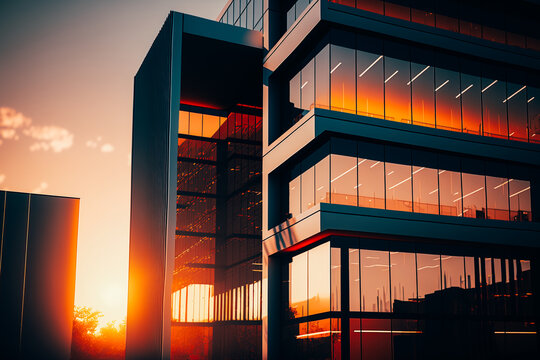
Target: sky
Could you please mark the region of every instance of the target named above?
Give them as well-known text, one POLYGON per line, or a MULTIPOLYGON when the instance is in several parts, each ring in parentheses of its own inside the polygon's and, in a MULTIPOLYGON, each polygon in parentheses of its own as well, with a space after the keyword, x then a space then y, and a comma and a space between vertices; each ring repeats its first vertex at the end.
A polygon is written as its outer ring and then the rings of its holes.
POLYGON ((121 322, 126 316, 127 298, 131 167, 131 145, 133 78, 170 10, 178 11, 212 19, 217 17, 227 0, 61 0, 35 1, 20 0, 16 1, 0 1, 0 190, 80 197, 80 208, 75 305, 88 306, 103 313, 102 324, 114 320, 121 322))

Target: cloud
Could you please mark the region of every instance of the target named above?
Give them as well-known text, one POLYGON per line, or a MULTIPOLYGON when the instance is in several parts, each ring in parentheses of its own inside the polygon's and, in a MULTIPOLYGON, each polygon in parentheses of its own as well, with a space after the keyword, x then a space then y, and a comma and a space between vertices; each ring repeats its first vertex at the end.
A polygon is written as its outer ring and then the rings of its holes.
POLYGON ((39 186, 32 191, 32 193, 41 193, 46 189, 48 188, 48 183, 44 182, 41 182, 39 186))
POLYGON ((1 184, 5 181, 6 177, 6 175, 4 174, 0 174, 0 184, 1 184))
POLYGON ((65 128, 54 126, 31 126, 23 131, 24 134, 38 141, 30 146, 30 151, 37 151, 42 150, 46 151, 51 150, 57 153, 72 147, 74 135, 65 128))
POLYGON ((101 150, 101 151, 105 153, 109 153, 114 151, 114 147, 110 144, 107 143, 107 144, 102 145, 101 150))
POLYGON ((25 135, 37 141, 28 148, 32 151, 37 151, 41 150, 46 151, 51 150, 54 152, 60 152, 72 147, 74 135, 65 128, 57 126, 40 126, 32 125, 32 120, 21 113, 9 107, 0 107, 0 144, 1 145, 3 141, 1 139, 12 140, 20 140, 19 130, 25 135))
MULTIPOLYGON (((11 108, 5 107, 0 107, 0 138, 12 140, 19 140, 18 129, 20 128, 30 126, 32 120, 26 117, 22 114, 11 108)), ((0 145, 2 142, 0 140, 0 145)))
POLYGON ((21 113, 11 108, 7 107, 0 107, 0 127, 10 128, 15 129, 22 127, 26 127, 30 125, 32 121, 31 119, 26 117, 21 113))

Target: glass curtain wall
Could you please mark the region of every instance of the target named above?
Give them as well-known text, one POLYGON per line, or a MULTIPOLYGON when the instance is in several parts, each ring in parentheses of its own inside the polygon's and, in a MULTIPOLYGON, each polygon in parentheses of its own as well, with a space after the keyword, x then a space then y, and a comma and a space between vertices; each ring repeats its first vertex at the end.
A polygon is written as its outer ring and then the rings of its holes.
MULTIPOLYGON (((507 31, 501 28, 505 25, 523 29, 523 24, 516 24, 516 18, 525 23, 535 23, 530 17, 525 18, 522 13, 518 13, 509 5, 505 7, 493 6, 489 9, 482 9, 482 15, 478 16, 475 8, 477 4, 465 1, 460 2, 440 1, 436 2, 420 0, 327 0, 333 3, 339 4, 403 20, 438 28, 503 44, 540 51, 540 40, 535 36, 519 34, 519 30, 507 31)), ((297 3, 307 2, 304 0, 299 0, 297 3)), ((287 30, 290 26, 287 21, 287 30)))
POLYGON ((327 203, 440 215, 511 221, 532 221, 531 204, 531 183, 523 169, 515 169, 504 164, 479 161, 390 146, 346 140, 331 140, 330 153, 289 182, 289 211, 294 218, 318 203, 327 203))
POLYGON ((264 27, 263 25, 264 11, 264 0, 233 0, 223 14, 219 20, 219 22, 241 27, 254 30, 263 31, 264 27))
POLYGON ((261 275, 262 267, 260 243, 261 239, 261 188, 254 179, 261 176, 261 160, 262 118, 254 109, 239 107, 236 111, 226 114, 203 108, 190 108, 179 112, 177 208, 175 252, 175 268, 173 277, 171 350, 173 357, 182 357, 188 354, 202 358, 228 358, 249 359, 261 353, 261 275), (232 322, 225 332, 220 324, 225 321, 232 322))
POLYGON ((411 50, 412 60, 398 58, 397 53, 407 57, 410 48, 388 42, 384 43, 384 56, 382 49, 383 41, 358 35, 357 40, 359 50, 332 44, 327 45, 298 72, 289 82, 289 102, 294 110, 292 114, 293 122, 297 121, 310 110, 315 107, 404 123, 472 134, 519 141, 540 143, 540 97, 538 88, 512 79, 512 73, 505 74, 505 70, 482 65, 420 49, 411 50), (484 72, 480 76, 473 72, 484 72), (460 70, 455 67, 461 63, 460 70))
POLYGON ((284 259, 286 266, 283 289, 288 296, 284 304, 289 312, 284 312, 282 336, 282 351, 284 358, 341 359, 341 346, 347 347, 352 359, 402 359, 405 353, 411 358, 429 359, 440 344, 440 331, 445 333, 444 341, 462 344, 450 357, 468 356, 481 348, 481 353, 494 355, 493 351, 504 351, 510 358, 525 354, 534 354, 537 348, 529 340, 536 335, 536 326, 531 321, 533 300, 532 296, 531 259, 512 256, 461 255, 457 252, 412 250, 419 244, 402 243, 399 250, 357 247, 355 239, 332 240, 284 259), (347 309, 335 308, 333 298, 340 299, 341 286, 348 287, 347 309), (341 332, 341 322, 349 322, 349 335, 343 338, 341 332), (518 338, 522 348, 516 349, 513 342, 505 344, 511 337, 518 338), (342 255, 349 259, 347 266, 341 267, 342 255), (496 343, 500 347, 496 350, 488 347, 496 343), (346 284, 338 274, 348 278, 346 284), (304 307, 303 314, 298 311, 299 306, 304 307), (310 262, 317 262, 317 267, 310 266, 310 262))

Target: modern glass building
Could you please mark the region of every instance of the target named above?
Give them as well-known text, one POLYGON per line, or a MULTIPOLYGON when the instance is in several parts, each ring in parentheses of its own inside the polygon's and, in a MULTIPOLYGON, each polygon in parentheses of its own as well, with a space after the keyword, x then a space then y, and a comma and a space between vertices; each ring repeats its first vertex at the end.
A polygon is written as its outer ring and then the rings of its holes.
POLYGON ((246 359, 329 359, 536 358, 539 354, 540 273, 538 269, 540 232, 540 32, 537 25, 540 6, 536 1, 396 1, 369 0, 329 1, 229 0, 216 22, 171 12, 135 78, 132 209, 129 298, 127 328, 127 357, 246 359))

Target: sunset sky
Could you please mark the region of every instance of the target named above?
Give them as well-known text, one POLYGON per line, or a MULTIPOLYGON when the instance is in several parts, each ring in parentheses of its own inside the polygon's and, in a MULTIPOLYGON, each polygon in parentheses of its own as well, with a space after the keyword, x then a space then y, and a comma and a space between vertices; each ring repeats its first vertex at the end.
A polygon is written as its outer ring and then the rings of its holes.
POLYGON ((130 166, 133 78, 146 53, 170 10, 188 13, 212 19, 216 18, 227 0, 67 0, 33 1, 0 1, 0 189, 76 197, 81 198, 75 305, 91 307, 104 313, 103 323, 113 320, 122 321, 126 314, 130 200, 130 166))

